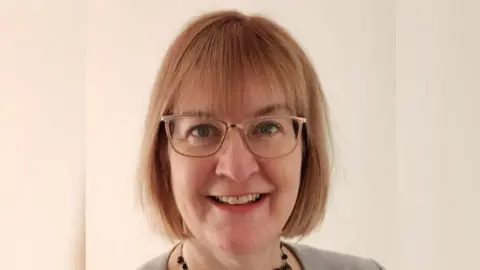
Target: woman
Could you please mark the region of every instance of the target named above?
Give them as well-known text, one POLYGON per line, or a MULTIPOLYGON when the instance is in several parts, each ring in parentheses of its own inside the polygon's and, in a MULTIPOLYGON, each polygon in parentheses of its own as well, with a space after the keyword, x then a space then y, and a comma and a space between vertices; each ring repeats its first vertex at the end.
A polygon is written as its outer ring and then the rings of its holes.
POLYGON ((305 237, 319 225, 324 217, 330 178, 329 132, 325 98, 316 74, 304 51, 284 29, 270 20, 259 16, 248 16, 235 11, 219 11, 203 15, 188 25, 175 40, 167 53, 152 93, 146 125, 139 176, 144 205, 149 207, 155 224, 162 224, 161 229, 171 239, 180 241, 170 251, 144 264, 139 268, 144 270, 203 269, 322 269, 326 270, 355 269, 383 269, 372 260, 324 251, 304 245, 284 243, 281 238, 305 237))

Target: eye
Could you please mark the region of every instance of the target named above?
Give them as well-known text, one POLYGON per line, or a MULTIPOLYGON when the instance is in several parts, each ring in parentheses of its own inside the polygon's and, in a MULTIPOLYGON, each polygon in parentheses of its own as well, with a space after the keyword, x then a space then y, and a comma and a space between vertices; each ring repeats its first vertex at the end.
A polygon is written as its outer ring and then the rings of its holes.
POLYGON ((207 124, 202 124, 193 127, 190 129, 189 134, 193 135, 195 137, 205 138, 218 135, 220 133, 218 129, 215 126, 207 124))
POLYGON ((281 127, 281 124, 278 123, 273 121, 269 121, 267 122, 263 122, 257 125, 254 132, 257 133, 259 133, 259 135, 269 135, 274 134, 279 131, 280 131, 281 127))

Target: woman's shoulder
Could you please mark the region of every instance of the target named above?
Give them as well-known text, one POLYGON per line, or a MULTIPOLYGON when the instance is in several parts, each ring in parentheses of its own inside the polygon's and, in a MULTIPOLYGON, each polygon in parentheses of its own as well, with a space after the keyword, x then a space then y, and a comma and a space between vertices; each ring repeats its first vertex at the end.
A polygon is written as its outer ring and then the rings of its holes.
POLYGON ((167 252, 160 255, 149 260, 136 269, 139 270, 167 270, 168 268, 168 261, 170 253, 171 252, 167 252))
POLYGON ((315 269, 334 270, 345 270, 349 269, 366 270, 385 270, 385 268, 373 259, 365 258, 359 256, 320 249, 305 244, 291 243, 286 243, 287 247, 290 247, 291 251, 297 256, 305 270, 315 269))

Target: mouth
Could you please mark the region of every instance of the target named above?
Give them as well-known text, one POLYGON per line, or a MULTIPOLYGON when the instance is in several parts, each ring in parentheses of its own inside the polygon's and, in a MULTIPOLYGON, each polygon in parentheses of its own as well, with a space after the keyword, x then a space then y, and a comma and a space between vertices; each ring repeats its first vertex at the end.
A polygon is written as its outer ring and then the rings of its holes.
POLYGON ((210 199, 216 203, 224 205, 244 205, 255 204, 263 200, 267 195, 268 194, 259 193, 255 193, 257 194, 250 194, 243 196, 208 196, 210 199))

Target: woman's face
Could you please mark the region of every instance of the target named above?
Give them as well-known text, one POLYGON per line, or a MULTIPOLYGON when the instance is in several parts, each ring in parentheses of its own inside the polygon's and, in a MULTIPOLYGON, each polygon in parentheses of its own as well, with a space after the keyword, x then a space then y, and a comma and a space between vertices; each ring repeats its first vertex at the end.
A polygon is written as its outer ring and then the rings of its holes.
MULTIPOLYGON (((300 182, 302 144, 300 140, 289 155, 274 159, 260 158, 251 153, 242 140, 241 128, 228 130, 224 143, 218 152, 213 156, 198 158, 180 155, 169 146, 169 155, 171 171, 171 180, 176 204, 188 228, 195 238, 206 244, 223 249, 230 252, 241 253, 261 249, 280 236, 282 229, 286 223, 295 204, 300 182), (231 198, 246 195, 245 199, 256 199, 255 194, 263 194, 258 202, 246 204, 240 204, 243 200, 231 198), (226 202, 217 202, 221 199, 226 202)), ((246 92, 247 96, 245 104, 230 107, 227 115, 219 115, 214 112, 208 112, 218 119, 231 123, 239 123, 256 116, 257 113, 270 106, 287 103, 282 95, 272 96, 256 92, 252 89, 246 92)), ((201 105, 209 102, 196 99, 191 102, 183 102, 179 113, 190 111, 204 111, 207 109, 201 105)), ((277 106, 275 110, 268 112, 267 116, 289 116, 293 114, 288 109, 277 106)))

